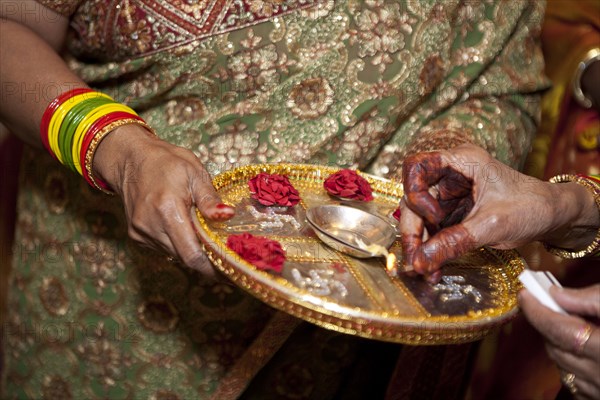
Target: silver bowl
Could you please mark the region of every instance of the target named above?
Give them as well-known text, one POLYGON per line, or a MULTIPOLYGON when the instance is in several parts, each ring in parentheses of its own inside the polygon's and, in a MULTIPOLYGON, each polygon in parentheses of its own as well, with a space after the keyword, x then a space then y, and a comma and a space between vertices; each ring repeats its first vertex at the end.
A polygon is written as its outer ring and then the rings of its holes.
POLYGON ((368 212, 352 207, 340 205, 324 205, 309 208, 306 213, 307 219, 317 235, 324 243, 341 252, 360 258, 367 258, 387 255, 387 250, 394 242, 396 238, 396 230, 392 225, 382 218, 368 212))

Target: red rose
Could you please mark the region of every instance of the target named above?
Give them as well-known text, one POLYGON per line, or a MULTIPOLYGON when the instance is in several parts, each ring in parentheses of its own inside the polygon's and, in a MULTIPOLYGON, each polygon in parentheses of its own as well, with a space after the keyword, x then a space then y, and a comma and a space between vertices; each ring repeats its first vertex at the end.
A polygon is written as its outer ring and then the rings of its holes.
POLYGON ((344 169, 329 176, 324 182, 324 188, 329 194, 343 198, 365 201, 369 201, 373 200, 372 189, 368 181, 359 175, 354 170, 344 169))
POLYGON ((400 221, 401 217, 401 211, 399 206, 393 213, 392 215, 396 220, 400 221))
POLYGON ((251 197, 257 200, 262 204, 268 206, 276 205, 289 207, 297 204, 300 199, 298 191, 295 189, 286 176, 274 174, 260 173, 248 182, 250 191, 252 193, 251 197))
POLYGON ((239 235, 230 235, 227 240, 227 246, 236 253, 244 260, 252 264, 257 268, 261 270, 270 270, 281 273, 286 258, 284 251, 279 242, 264 237, 254 236, 248 233, 244 233, 239 235))

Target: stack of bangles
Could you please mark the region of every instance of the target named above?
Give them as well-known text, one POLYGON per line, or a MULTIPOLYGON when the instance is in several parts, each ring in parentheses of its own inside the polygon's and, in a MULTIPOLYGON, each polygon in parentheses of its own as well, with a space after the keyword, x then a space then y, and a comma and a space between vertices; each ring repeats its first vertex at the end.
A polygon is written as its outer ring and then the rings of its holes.
POLYGON ((40 128, 41 139, 44 146, 53 157, 76 172, 82 175, 90 185, 108 194, 113 194, 107 184, 94 176, 92 172, 92 161, 96 150, 99 144, 106 135, 118 127, 128 124, 139 124, 153 134, 154 132, 136 112, 127 106, 114 101, 110 96, 87 88, 78 88, 63 93, 54 99, 48 106, 43 115, 40 128))
MULTIPOLYGON (((575 175, 565 174, 563 175, 558 175, 550 179, 551 183, 575 182, 587 188, 592 194, 600 215, 600 175, 575 175)), ((578 251, 572 251, 555 247, 545 244, 546 249, 553 254, 562 258, 571 259, 586 257, 596 257, 600 256, 600 229, 598 229, 594 239, 585 249, 578 251)))

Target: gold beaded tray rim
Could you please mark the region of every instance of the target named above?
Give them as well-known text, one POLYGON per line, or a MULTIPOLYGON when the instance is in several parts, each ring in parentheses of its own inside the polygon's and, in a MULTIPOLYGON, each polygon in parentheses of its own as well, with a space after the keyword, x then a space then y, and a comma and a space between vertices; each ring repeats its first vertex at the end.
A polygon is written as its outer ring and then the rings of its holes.
MULTIPOLYGON (((516 293, 520 287, 517 276, 525 267, 525 263, 515 250, 504 251, 484 248, 479 250, 503 262, 502 274, 505 278, 503 307, 493 307, 463 315, 427 315, 408 318, 384 312, 368 311, 355 307, 342 306, 320 296, 308 293, 279 277, 257 269, 228 248, 219 235, 212 231, 199 212, 195 209, 194 218, 197 234, 208 256, 215 266, 234 283, 272 307, 327 329, 372 339, 408 344, 432 345, 439 344, 455 344, 478 340, 500 325, 511 319, 517 314, 516 293), (275 281, 279 287, 272 286, 275 281)), ((283 174, 292 180, 323 180, 340 168, 301 164, 256 164, 237 168, 220 174, 212 180, 216 190, 250 179, 261 172, 283 174)), ((403 194, 402 187, 400 183, 358 172, 372 184, 374 195, 390 197, 399 200, 403 194)))

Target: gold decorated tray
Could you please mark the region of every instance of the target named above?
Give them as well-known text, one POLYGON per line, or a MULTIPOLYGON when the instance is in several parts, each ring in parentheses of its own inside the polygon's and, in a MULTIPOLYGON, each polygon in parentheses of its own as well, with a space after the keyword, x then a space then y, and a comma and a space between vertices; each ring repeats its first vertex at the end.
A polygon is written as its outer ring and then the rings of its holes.
MULTIPOLYGON (((322 204, 343 204, 362 209, 379 216, 392 224, 397 224, 392 215, 403 193, 401 184, 364 174, 373 189, 374 200, 370 202, 348 202, 331 197, 323 188, 323 181, 338 169, 320 166, 281 164, 244 166, 218 175, 213 182, 223 201, 236 207, 236 216, 225 222, 206 221, 197 211, 194 219, 197 233, 209 257, 218 269, 237 285, 270 306, 327 329, 378 340, 419 345, 452 344, 478 340, 517 313, 516 293, 520 287, 517 277, 526 264, 516 251, 500 251, 482 248, 444 266, 442 280, 433 286, 419 277, 411 277, 401 273, 395 279, 385 272, 385 258, 356 258, 334 250, 319 239, 306 219, 306 210, 322 204), (281 273, 261 270, 242 259, 226 245, 228 236, 246 233, 275 240, 280 243, 286 254, 286 260, 281 273), (287 176, 300 195, 300 202, 292 207, 265 207, 250 197, 248 181, 262 172, 287 176)), ((397 239, 389 249, 401 261, 401 245, 397 239)))

